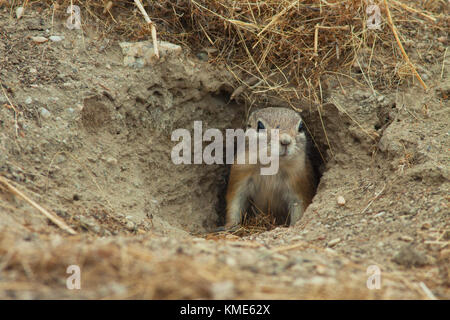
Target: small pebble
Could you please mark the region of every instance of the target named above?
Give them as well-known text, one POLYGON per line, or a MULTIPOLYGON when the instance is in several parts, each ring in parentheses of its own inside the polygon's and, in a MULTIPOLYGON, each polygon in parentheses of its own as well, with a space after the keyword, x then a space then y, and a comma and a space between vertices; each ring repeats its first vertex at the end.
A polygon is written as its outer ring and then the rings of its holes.
POLYGON ((326 267, 323 265, 317 265, 316 268, 316 272, 321 275, 325 274, 326 272, 326 267))
POLYGON ((107 156, 106 161, 109 165, 113 166, 117 165, 118 161, 113 157, 108 157, 107 156))
POLYGON ((379 217, 383 216, 386 212, 384 211, 382 211, 373 216, 375 217, 379 217))
POLYGON ((35 36, 37 37, 31 37, 31 40, 36 43, 43 43, 48 41, 49 40, 45 37, 39 36, 35 36))
POLYGON ((135 225, 132 221, 128 221, 126 224, 126 228, 130 231, 134 231, 135 227, 135 225))
POLYGON ((56 163, 59 164, 60 164, 66 161, 66 157, 63 155, 61 154, 57 156, 55 160, 56 163))
POLYGON ((46 119, 50 118, 51 114, 46 108, 42 107, 41 107, 39 111, 40 111, 40 115, 44 118, 46 119))
POLYGON ((328 247, 332 247, 339 243, 341 240, 340 238, 336 238, 328 242, 328 247))
POLYGON ((399 241, 400 240, 407 242, 412 242, 414 239, 412 237, 405 235, 403 235, 399 237, 399 241))
POLYGON ((201 60, 204 61, 208 61, 208 57, 209 58, 207 53, 203 52, 198 52, 196 56, 201 60))
POLYGON ((339 196, 338 195, 337 200, 338 205, 343 206, 345 205, 346 201, 344 197, 343 196, 339 196))
POLYGON ((58 42, 63 40, 65 38, 62 36, 50 36, 49 39, 54 42, 58 42))
POLYGON ((31 97, 27 97, 25 100, 25 104, 29 105, 30 104, 31 104, 33 100, 32 99, 31 97))
POLYGON ((426 222, 421 225, 421 229, 426 230, 431 228, 431 224, 428 222, 426 222))

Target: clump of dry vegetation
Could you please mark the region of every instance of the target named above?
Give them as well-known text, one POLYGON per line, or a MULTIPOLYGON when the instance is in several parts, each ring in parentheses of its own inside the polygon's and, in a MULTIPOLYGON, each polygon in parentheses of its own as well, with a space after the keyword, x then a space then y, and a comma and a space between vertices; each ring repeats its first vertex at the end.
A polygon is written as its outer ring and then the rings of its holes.
MULTIPOLYGON (((224 63, 236 78, 236 86, 242 86, 235 95, 242 93, 251 101, 260 97, 276 97, 294 107, 305 99, 318 103, 322 102, 327 84, 323 82, 323 75, 349 76, 371 88, 388 88, 415 76, 422 85, 427 87, 407 55, 407 49, 413 47, 417 26, 425 25, 438 31, 448 30, 449 20, 447 15, 448 5, 447 1, 423 1, 419 3, 411 1, 315 0, 300 1, 294 0, 279 0, 259 1, 255 0, 225 1, 184 0, 174 1, 143 1, 144 7, 158 31, 158 38, 182 44, 196 52, 208 54, 210 63, 224 63), (379 28, 369 28, 378 9, 381 19, 379 28), (370 4, 377 4, 377 9, 369 9, 370 4)), ((83 13, 83 27, 89 27, 93 21, 107 37, 117 36, 135 40, 151 39, 151 29, 136 7, 134 1, 94 1, 88 0, 72 1, 46 1, 54 16, 65 16, 67 6, 71 3, 81 6, 83 13)), ((25 7, 36 5, 37 1, 24 1, 25 7)), ((13 6, 21 5, 19 0, 13 6)))

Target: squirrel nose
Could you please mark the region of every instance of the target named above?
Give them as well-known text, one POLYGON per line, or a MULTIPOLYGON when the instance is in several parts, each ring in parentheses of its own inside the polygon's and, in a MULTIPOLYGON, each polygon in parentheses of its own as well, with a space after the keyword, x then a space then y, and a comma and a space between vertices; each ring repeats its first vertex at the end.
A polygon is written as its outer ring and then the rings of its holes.
POLYGON ((290 136, 288 135, 283 135, 280 137, 280 141, 281 145, 286 146, 290 144, 291 142, 292 141, 290 136))

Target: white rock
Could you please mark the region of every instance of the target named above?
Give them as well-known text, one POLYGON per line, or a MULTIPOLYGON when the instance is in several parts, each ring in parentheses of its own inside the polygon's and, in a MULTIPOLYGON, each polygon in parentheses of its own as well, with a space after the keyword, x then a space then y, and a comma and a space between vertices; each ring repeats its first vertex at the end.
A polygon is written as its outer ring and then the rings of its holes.
POLYGON ((31 97, 27 97, 25 100, 25 104, 29 105, 30 104, 31 104, 33 100, 32 99, 31 97))
POLYGON ((343 196, 339 196, 338 195, 337 200, 338 205, 343 206, 346 204, 346 201, 344 197, 343 196))
POLYGON ((113 166, 117 165, 118 161, 118 160, 113 157, 110 156, 106 158, 106 162, 110 165, 113 166))
POLYGON ((58 42, 63 40, 64 38, 64 36, 50 36, 49 39, 54 42, 58 42))

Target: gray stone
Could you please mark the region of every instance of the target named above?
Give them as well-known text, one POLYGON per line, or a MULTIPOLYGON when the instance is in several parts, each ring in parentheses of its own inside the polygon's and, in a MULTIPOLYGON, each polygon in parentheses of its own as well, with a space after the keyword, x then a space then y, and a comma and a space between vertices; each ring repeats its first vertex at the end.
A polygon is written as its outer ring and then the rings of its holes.
POLYGON ((409 268, 413 266, 418 267, 419 267, 423 266, 427 264, 427 258, 424 254, 417 251, 416 251, 414 247, 410 245, 409 245, 402 247, 393 258, 392 260, 396 263, 398 264, 409 268))
POLYGON ((41 116, 45 119, 47 119, 51 117, 51 113, 45 108, 43 107, 42 106, 39 110, 41 116))

